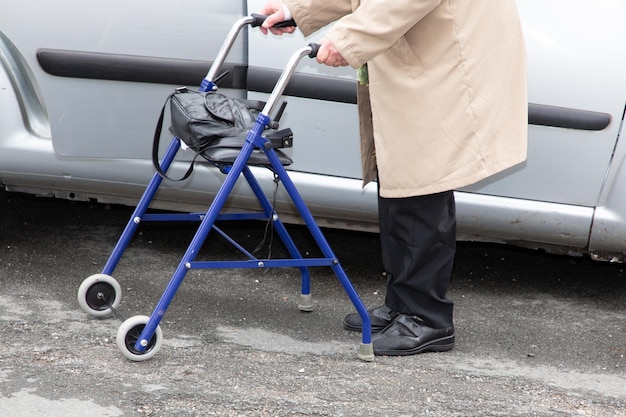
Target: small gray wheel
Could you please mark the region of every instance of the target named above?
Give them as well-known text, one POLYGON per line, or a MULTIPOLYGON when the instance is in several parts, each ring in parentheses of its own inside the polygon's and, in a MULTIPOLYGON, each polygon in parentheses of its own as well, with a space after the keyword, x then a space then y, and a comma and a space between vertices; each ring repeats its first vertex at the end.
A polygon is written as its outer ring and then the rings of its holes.
POLYGON ((113 312, 111 308, 115 309, 119 306, 122 292, 119 284, 115 279, 108 275, 104 274, 94 274, 85 279, 79 287, 77 296, 80 307, 86 312, 97 317, 105 317, 111 315, 113 312))
POLYGON ((144 315, 138 315, 125 320, 119 328, 116 337, 117 346, 126 358, 135 361, 144 361, 149 359, 155 355, 160 348, 162 343, 162 332, 160 326, 157 327, 153 335, 147 344, 143 352, 137 350, 134 346, 139 339, 145 326, 149 322, 149 317, 144 315))

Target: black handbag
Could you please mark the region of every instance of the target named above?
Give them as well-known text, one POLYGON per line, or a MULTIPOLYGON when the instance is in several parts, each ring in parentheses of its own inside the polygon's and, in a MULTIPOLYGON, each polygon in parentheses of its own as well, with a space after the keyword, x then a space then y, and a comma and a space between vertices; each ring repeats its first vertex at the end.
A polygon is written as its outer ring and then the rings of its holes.
MULTIPOLYGON (((199 154, 212 162, 232 163, 238 152, 245 142, 247 134, 253 127, 265 103, 261 101, 234 99, 216 92, 202 92, 190 90, 184 86, 175 90, 167 99, 161 111, 154 136, 152 158, 154 167, 162 177, 170 179, 162 170, 158 161, 158 151, 164 116, 165 108, 169 102, 170 107, 171 125, 169 131, 197 153, 188 170, 180 180, 187 179, 193 170, 193 164, 199 154), (223 149, 231 149, 225 153, 223 149)), ((282 148, 291 146, 292 134, 290 129, 279 130, 267 128, 263 136, 269 139, 272 147, 282 148)), ((291 160, 281 153, 280 158, 284 165, 290 164, 291 160)), ((259 161, 259 155, 255 155, 255 160, 259 161)))
POLYGON ((171 121, 171 133, 180 139, 188 146, 197 152, 201 152, 218 139, 228 137, 237 138, 246 136, 248 132, 254 125, 264 103, 259 101, 254 101, 234 99, 216 92, 202 92, 194 91, 183 88, 176 91, 171 97, 170 103, 171 121))

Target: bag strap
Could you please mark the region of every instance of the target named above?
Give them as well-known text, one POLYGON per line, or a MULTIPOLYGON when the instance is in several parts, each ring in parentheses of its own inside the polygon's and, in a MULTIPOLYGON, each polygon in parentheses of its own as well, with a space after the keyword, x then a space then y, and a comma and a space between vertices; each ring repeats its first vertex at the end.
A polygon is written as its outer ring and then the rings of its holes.
POLYGON ((180 89, 178 89, 171 93, 165 101, 160 113, 155 130, 153 141, 152 156, 152 164, 161 177, 173 181, 182 181, 187 179, 191 175, 195 161, 199 155, 197 152, 196 154, 191 162, 189 167, 184 175, 179 179, 170 178, 161 168, 158 158, 158 152, 160 144, 160 136, 161 136, 164 118, 164 114, 167 104, 171 99, 180 89))

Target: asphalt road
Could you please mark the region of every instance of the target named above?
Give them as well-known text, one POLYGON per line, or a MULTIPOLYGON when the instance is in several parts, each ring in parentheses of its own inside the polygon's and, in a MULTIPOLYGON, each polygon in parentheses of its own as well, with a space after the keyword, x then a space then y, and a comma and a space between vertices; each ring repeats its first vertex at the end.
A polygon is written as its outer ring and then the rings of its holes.
MULTIPOLYGON (((162 322, 163 346, 152 359, 135 363, 124 358, 114 342, 120 320, 91 317, 79 308, 76 293, 83 278, 101 271, 130 214, 129 208, 70 202, 0 192, 0 413, 3 417, 162 416, 442 416, 626 416, 626 278, 623 265, 595 263, 587 259, 562 257, 505 247, 474 244, 460 244, 450 294, 455 303, 456 345, 454 351, 399 358, 379 357, 369 364, 356 359, 360 336, 341 329, 342 316, 354 310, 329 268, 313 268, 314 312, 302 313, 296 307, 299 291, 299 273, 291 269, 190 271, 162 322)), ((123 290, 120 312, 126 316, 151 313, 196 229, 186 224, 152 225, 145 223, 137 234, 114 273, 123 290)), ((382 303, 385 283, 380 273, 377 235, 326 230, 330 243, 368 308, 382 303)), ((261 241, 264 230, 262 223, 224 224, 224 228, 252 249, 261 241)), ((234 251, 218 238, 210 238, 201 255, 226 260, 234 251)), ((314 246, 301 227, 291 227, 302 252, 315 254, 314 246)), ((281 248, 274 241, 273 256, 280 256, 281 248)))

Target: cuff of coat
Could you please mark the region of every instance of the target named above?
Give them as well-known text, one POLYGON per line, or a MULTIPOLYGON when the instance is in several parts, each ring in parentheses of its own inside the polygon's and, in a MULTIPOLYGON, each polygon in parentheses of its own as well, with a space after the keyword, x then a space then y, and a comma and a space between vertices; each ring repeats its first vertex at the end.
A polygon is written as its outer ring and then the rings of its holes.
POLYGON ((283 8, 284 20, 287 21, 292 19, 292 15, 287 5, 285 4, 284 3, 283 8))
POLYGON ((284 0, 284 4, 286 8, 289 12, 291 16, 297 23, 298 27, 304 36, 308 36, 312 34, 315 30, 307 20, 307 10, 296 1, 294 0, 284 0))

